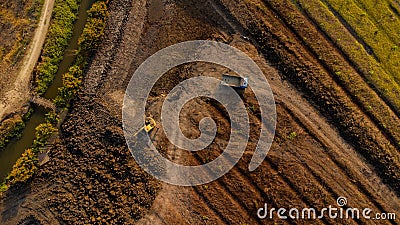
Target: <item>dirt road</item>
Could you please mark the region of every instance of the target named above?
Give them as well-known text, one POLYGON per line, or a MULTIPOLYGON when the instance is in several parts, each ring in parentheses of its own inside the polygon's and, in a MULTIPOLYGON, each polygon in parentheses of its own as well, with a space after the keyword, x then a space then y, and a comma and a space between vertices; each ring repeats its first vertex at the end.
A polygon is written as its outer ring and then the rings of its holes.
MULTIPOLYGON (((255 37, 244 38, 247 34, 243 28, 244 21, 252 21, 252 16, 239 11, 249 6, 242 2, 196 1, 179 0, 175 1, 149 0, 130 1, 126 0, 110 1, 110 16, 104 41, 94 58, 86 77, 84 87, 61 129, 59 142, 50 152, 51 161, 45 165, 29 184, 13 187, 4 197, 0 205, 1 223, 14 224, 23 221, 37 221, 43 224, 136 224, 309 224, 310 220, 281 220, 277 218, 262 220, 257 217, 257 210, 266 203, 271 207, 297 208, 312 207, 320 209, 330 205, 337 206, 336 199, 341 195, 348 199, 347 207, 370 208, 375 212, 398 212, 400 199, 396 191, 383 181, 378 169, 361 156, 356 145, 346 140, 331 119, 326 117, 306 93, 300 91, 287 80, 287 67, 277 67, 282 61, 274 61, 261 52, 259 42, 255 37), (251 131, 249 143, 242 160, 226 175, 211 183, 195 187, 179 187, 160 183, 142 171, 131 156, 124 140, 121 119, 121 111, 123 95, 132 73, 148 57, 160 49, 179 42, 199 39, 209 39, 227 43, 242 50, 258 64, 271 85, 277 104, 278 121, 275 141, 267 157, 260 167, 252 173, 247 169, 258 139, 260 122, 256 98, 251 91, 246 91, 244 100, 249 112, 251 131)), ((170 143, 159 125, 151 134, 153 142, 162 154, 175 162, 193 165, 202 164, 214 159, 221 153, 229 140, 230 122, 222 106, 212 100, 200 98, 187 103, 181 112, 181 126, 185 135, 190 138, 199 137, 198 122, 205 117, 212 117, 217 123, 217 136, 213 143, 203 151, 192 153, 183 151, 170 143)), ((147 108, 156 121, 160 122, 160 111, 165 95, 179 82, 195 76, 207 76, 218 77, 228 69, 203 63, 192 63, 172 70, 159 80, 152 91, 147 108)), ((324 66, 316 61, 309 62, 308 51, 301 42, 286 41, 293 51, 285 54, 287 62, 295 62, 301 56, 300 70, 311 63, 314 70, 306 71, 317 77, 324 66)), ((276 40, 294 36, 293 32, 280 33, 284 26, 277 24, 270 32, 278 37, 266 36, 265 41, 271 44, 270 49, 280 50, 284 48, 280 43, 276 44, 276 40)), ((311 220, 313 224, 371 224, 376 221, 325 218, 321 220, 311 220)), ((258 18, 274 17, 274 13, 257 14, 258 18)), ((399 221, 382 221, 383 224, 395 224, 399 221)), ((356 106, 350 110, 359 110, 356 106)), ((327 79, 321 82, 332 82, 327 79)))
POLYGON ((13 84, 10 84, 10 89, 1 97, 0 102, 0 121, 4 120, 4 117, 20 109, 23 105, 27 103, 30 97, 30 91, 31 85, 32 73, 41 53, 41 50, 44 44, 50 21, 54 4, 54 0, 44 0, 43 6, 40 17, 39 22, 28 50, 25 54, 18 75, 13 84))

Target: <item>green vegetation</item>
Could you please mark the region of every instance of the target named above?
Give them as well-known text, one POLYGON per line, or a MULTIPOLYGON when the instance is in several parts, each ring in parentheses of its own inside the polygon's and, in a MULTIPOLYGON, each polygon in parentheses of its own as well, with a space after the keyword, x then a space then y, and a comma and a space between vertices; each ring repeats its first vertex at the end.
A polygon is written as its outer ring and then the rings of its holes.
POLYGON ((296 132, 292 131, 294 132, 289 133, 288 138, 289 140, 293 140, 298 136, 296 132))
POLYGON ((396 16, 390 11, 388 3, 385 1, 380 1, 380 3, 373 1, 363 1, 363 3, 358 3, 368 11, 366 11, 361 8, 352 0, 327 0, 327 3, 336 11, 341 15, 354 30, 359 37, 365 41, 372 49, 374 53, 387 73, 390 74, 395 81, 400 85, 400 72, 398 69, 400 66, 400 53, 395 46, 397 46, 399 38, 398 29, 400 24, 396 16))
POLYGON ((38 169, 38 155, 42 149, 39 148, 45 147, 49 138, 58 130, 52 126, 53 125, 49 123, 45 123, 40 125, 36 128, 35 139, 33 145, 31 149, 27 149, 17 161, 13 167, 12 171, 8 175, 5 180, 0 186, 0 193, 6 191, 8 187, 16 183, 21 182, 25 182, 31 178, 35 173, 38 169))
POLYGON ((70 67, 68 72, 64 74, 63 75, 63 86, 58 90, 58 94, 56 97, 54 101, 55 105, 59 108, 64 108, 68 107, 68 104, 71 99, 76 95, 80 87, 81 82, 83 77, 82 76, 83 72, 80 68, 80 67, 75 65, 75 66, 70 67))
MULTIPOLYGON (((77 94, 83 79, 83 72, 87 66, 87 62, 92 53, 101 42, 106 24, 106 19, 108 15, 106 3, 101 1, 94 3, 88 13, 88 19, 82 34, 78 41, 79 47, 75 61, 67 73, 63 75, 63 86, 59 90, 59 94, 54 101, 58 108, 66 108, 73 97, 77 94)), ((53 16, 53 20, 42 56, 42 61, 37 67, 37 80, 38 85, 37 90, 38 94, 44 94, 55 75, 67 44, 75 17, 73 13, 77 11, 77 2, 73 0, 64 1, 56 0, 56 7, 53 16)), ((41 124, 36 128, 35 139, 31 149, 26 150, 24 154, 19 158, 5 182, 0 185, 0 193, 6 191, 10 185, 20 182, 25 182, 37 172, 38 155, 45 146, 52 135, 57 132, 56 126, 59 122, 59 117, 56 112, 51 111, 45 115, 45 123, 41 124)), ((26 114, 29 117, 31 111, 26 114)), ((3 133, 0 127, 0 135, 3 133)))
POLYGON ((57 126, 60 120, 59 116, 58 115, 55 111, 52 111, 48 112, 45 116, 45 122, 49 124, 51 124, 55 126, 57 126))
POLYGON ((383 32, 395 46, 399 44, 398 40, 400 40, 400 33, 395 31, 398 31, 400 26, 400 19, 396 15, 390 8, 390 1, 367 1, 355 0, 356 5, 365 12, 364 14, 379 28, 379 32, 383 32))
POLYGON ((320 27, 335 43, 357 67, 358 69, 363 75, 367 81, 386 102, 395 110, 397 114, 400 114, 400 87, 392 78, 390 74, 386 73, 379 63, 374 58, 374 57, 368 54, 360 43, 355 39, 352 36, 340 22, 339 20, 322 2, 313 0, 311 1, 300 0, 299 2, 320 27))
POLYGON ((37 155, 32 149, 27 149, 17 161, 9 175, 6 177, 5 181, 6 182, 1 185, 4 186, 0 189, 6 190, 8 185, 9 186, 19 182, 24 182, 31 178, 33 174, 37 171, 37 164, 38 160, 37 155))
MULTIPOLYGON (((356 72, 350 68, 342 57, 331 47, 322 41, 322 37, 315 30, 309 29, 303 26, 304 20, 295 15, 297 11, 294 7, 291 13, 286 15, 291 20, 287 22, 293 24, 303 38, 303 41, 319 56, 319 60, 327 66, 331 74, 335 75, 335 79, 339 80, 346 90, 357 102, 365 110, 377 121, 379 126, 383 130, 393 139, 395 143, 400 143, 400 127, 396 125, 399 123, 398 118, 391 112, 390 108, 386 106, 385 102, 392 106, 396 113, 400 116, 400 87, 385 72, 373 58, 367 54, 363 48, 345 29, 340 23, 338 19, 330 12, 328 8, 321 3, 316 1, 305 1, 301 0, 300 2, 303 8, 313 17, 317 17, 316 24, 320 25, 322 29, 329 28, 328 35, 332 35, 331 39, 344 51, 358 68, 363 73, 364 77, 359 76, 356 72), (368 83, 374 85, 376 90, 383 95, 384 102, 369 88, 368 83), (333 49, 327 53, 326 49, 333 49), (363 80, 366 77, 367 83, 363 80)), ((260 5, 256 6, 261 10, 266 10, 260 5)), ((287 5, 292 7, 292 3, 287 5)))
POLYGON ((23 120, 20 116, 17 115, 12 118, 5 120, 1 123, 0 130, 0 151, 4 150, 4 149, 11 139, 15 137, 19 137, 21 134, 21 132, 25 126, 25 124, 23 120))
POLYGON ((42 148, 46 146, 48 140, 53 134, 57 132, 57 129, 50 123, 42 123, 36 127, 35 139, 33 143, 32 148, 36 154, 37 153, 41 150, 39 149, 42 148))
POLYGON ((97 2, 93 4, 90 10, 88 10, 88 18, 85 27, 81 36, 78 43, 80 47, 79 53, 88 56, 88 52, 89 53, 99 45, 103 36, 106 23, 106 19, 108 15, 107 8, 105 2, 97 2))
POLYGON ((63 87, 59 88, 59 93, 54 101, 57 107, 62 108, 66 108, 71 100, 78 92, 82 82, 83 76, 83 72, 86 68, 88 59, 93 50, 99 45, 104 34, 104 30, 106 25, 107 11, 107 7, 105 3, 100 1, 93 4, 90 10, 88 10, 88 18, 84 28, 83 32, 78 41, 79 47, 76 59, 74 65, 72 65, 67 73, 63 75, 63 87))
MULTIPOLYGON (((324 40, 323 36, 319 34, 317 30, 313 29, 309 26, 304 26, 304 19, 298 16, 299 13, 293 4, 288 4, 286 8, 292 8, 292 11, 286 13, 287 23, 292 25, 294 30, 296 30, 302 37, 306 37, 303 41, 318 57, 319 61, 323 64, 334 78, 334 79, 339 81, 344 88, 361 108, 367 112, 378 125, 389 137, 395 143, 400 143, 400 127, 396 125, 400 123, 399 118, 391 110, 376 94, 373 89, 370 89, 368 83, 364 81, 364 77, 359 75, 356 70, 352 69, 351 65, 346 62, 346 58, 344 58, 330 45, 324 40), (375 110, 369 110, 369 108, 373 108, 375 110)), ((369 69, 369 74, 374 75, 377 80, 382 79, 382 77, 377 77, 375 73, 371 73, 369 69)), ((394 82, 388 86, 396 87, 397 84, 394 82)), ((396 91, 391 93, 387 95, 395 96, 396 91)), ((400 99, 396 98, 391 98, 396 101, 399 101, 400 99)), ((336 34, 341 29, 335 29, 336 34)), ((314 7, 306 7, 307 10, 314 7)), ((375 60, 369 58, 370 62, 375 60)), ((341 27, 342 32, 345 27, 341 27)), ((343 35, 344 39, 347 36, 343 35)), ((344 41, 341 39, 341 44, 344 41)), ((277 4, 272 2, 271 4, 277 4)))
MULTIPOLYGON (((400 122, 395 115, 385 103, 391 105, 395 112, 400 116, 400 86, 395 83, 391 78, 379 65, 372 56, 369 56, 356 40, 349 34, 334 15, 321 3, 314 1, 307 1, 301 0, 301 3, 305 9, 315 20, 332 40, 336 40, 335 42, 339 48, 343 50, 350 60, 361 72, 362 77, 344 63, 331 63, 341 61, 339 54, 335 53, 333 49, 331 54, 326 54, 325 49, 330 49, 325 43, 326 48, 320 48, 325 44, 315 38, 309 38, 310 41, 306 41, 306 44, 312 48, 318 55, 321 55, 320 60, 324 62, 335 77, 342 83, 344 87, 362 107, 369 114, 376 120, 382 130, 386 132, 397 144, 400 140, 400 128, 397 124, 400 122), (374 90, 382 96, 383 101, 380 100, 379 96, 374 93, 374 90), (369 89, 368 83, 372 85, 373 89, 369 89), (365 77, 367 82, 363 81, 365 77), (340 41, 336 41, 340 37, 340 41)), ((309 31, 310 37, 319 35, 309 31)), ((300 21, 294 21, 296 24, 300 21)))
POLYGON ((25 122, 30 118, 33 112, 33 109, 29 109, 27 113, 22 117, 20 115, 16 115, 13 117, 5 120, 1 122, 0 129, 0 151, 4 150, 4 149, 9 142, 14 138, 19 138, 25 126, 25 122))
POLYGON ((37 66, 35 75, 36 79, 37 87, 36 91, 40 95, 44 94, 53 80, 55 75, 57 72, 59 63, 62 61, 64 52, 68 44, 68 40, 71 38, 73 30, 73 24, 76 19, 76 15, 78 11, 79 4, 80 0, 56 0, 54 9, 53 10, 52 21, 47 35, 46 42, 42 51, 40 62, 37 66))

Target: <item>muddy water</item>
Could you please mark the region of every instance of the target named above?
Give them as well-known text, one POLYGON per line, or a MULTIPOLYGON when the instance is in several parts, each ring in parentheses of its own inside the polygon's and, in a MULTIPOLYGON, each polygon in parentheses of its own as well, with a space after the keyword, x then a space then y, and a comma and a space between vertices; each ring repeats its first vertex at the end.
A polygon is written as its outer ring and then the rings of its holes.
POLYGON ((15 139, 10 142, 7 146, 5 150, 0 152, 0 175, 1 181, 4 179, 12 168, 12 167, 24 151, 25 149, 30 148, 33 142, 34 138, 34 133, 35 129, 40 123, 44 122, 44 117, 45 111, 41 108, 36 108, 30 120, 26 124, 26 126, 20 139, 15 139))
MULTIPOLYGON (((27 148, 31 147, 34 139, 35 129, 37 125, 44 122, 44 116, 46 112, 42 107, 35 107, 34 112, 30 120, 26 122, 26 126, 20 139, 15 139, 10 142, 4 150, 0 152, 0 182, 4 179, 11 170, 16 161, 27 148)), ((70 40, 62 61, 59 66, 58 71, 52 84, 44 95, 45 98, 49 99, 53 99, 57 96, 58 88, 62 86, 62 74, 68 71, 75 58, 75 53, 78 47, 78 40, 83 30, 87 17, 87 11, 96 0, 82 0, 80 6, 77 19, 74 25, 73 34, 70 40)))

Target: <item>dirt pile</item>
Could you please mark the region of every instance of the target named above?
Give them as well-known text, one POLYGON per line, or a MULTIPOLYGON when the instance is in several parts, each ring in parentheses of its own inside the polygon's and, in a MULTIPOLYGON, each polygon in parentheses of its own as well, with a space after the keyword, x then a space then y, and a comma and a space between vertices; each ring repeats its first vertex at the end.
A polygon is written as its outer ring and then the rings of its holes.
MULTIPOLYGON (((107 111, 92 99, 87 98, 80 101, 79 107, 75 108, 61 129, 62 135, 62 152, 57 148, 50 154, 50 158, 58 158, 46 167, 51 168, 57 167, 59 171, 55 179, 65 186, 49 202, 50 208, 59 213, 61 221, 68 223, 73 223, 84 221, 128 224, 144 215, 154 199, 159 184, 153 178, 143 172, 135 162, 126 146, 119 120, 111 117, 107 111), (84 120, 81 115, 85 115, 84 120)), ((51 170, 42 170, 39 176, 52 178, 51 170)))

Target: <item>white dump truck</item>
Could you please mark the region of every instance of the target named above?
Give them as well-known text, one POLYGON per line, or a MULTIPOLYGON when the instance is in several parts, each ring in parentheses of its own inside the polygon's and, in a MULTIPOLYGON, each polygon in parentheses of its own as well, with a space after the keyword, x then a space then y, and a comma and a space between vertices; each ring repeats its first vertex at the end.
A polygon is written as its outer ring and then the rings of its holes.
POLYGON ((222 84, 225 85, 232 87, 239 95, 243 96, 245 90, 248 86, 248 78, 240 77, 227 74, 223 74, 222 77, 222 84))

